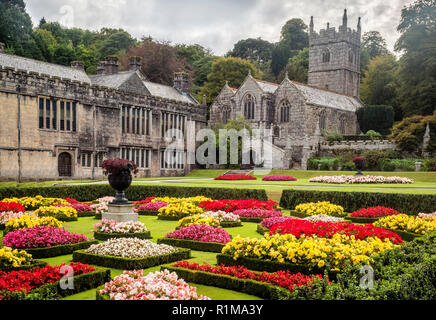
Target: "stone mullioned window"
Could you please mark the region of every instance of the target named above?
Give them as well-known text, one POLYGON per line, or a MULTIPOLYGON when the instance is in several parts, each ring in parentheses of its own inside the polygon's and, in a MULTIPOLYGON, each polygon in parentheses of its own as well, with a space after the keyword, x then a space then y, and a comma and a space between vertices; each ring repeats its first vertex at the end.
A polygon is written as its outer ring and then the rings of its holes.
POLYGON ((144 168, 146 169, 151 167, 151 150, 147 149, 139 148, 121 148, 120 155, 122 159, 126 159, 135 162, 138 166, 140 168, 144 168))
POLYGON ((185 136, 186 120, 186 116, 178 114, 169 113, 163 111, 161 121, 161 137, 165 138, 169 138, 176 137, 177 139, 181 139, 185 136))
POLYGON ((77 131, 77 106, 76 102, 65 100, 57 100, 48 98, 40 97, 38 101, 39 101, 39 128, 42 129, 58 131, 75 132, 77 131))
POLYGON ((180 169, 180 170, 185 168, 185 162, 186 156, 185 158, 186 153, 184 151, 168 150, 162 150, 160 155, 161 159, 161 169, 180 169))
POLYGON ((128 106, 123 106, 121 112, 121 125, 123 134, 130 133, 130 134, 143 135, 149 136, 151 133, 151 110, 147 110, 143 108, 139 108, 128 106))

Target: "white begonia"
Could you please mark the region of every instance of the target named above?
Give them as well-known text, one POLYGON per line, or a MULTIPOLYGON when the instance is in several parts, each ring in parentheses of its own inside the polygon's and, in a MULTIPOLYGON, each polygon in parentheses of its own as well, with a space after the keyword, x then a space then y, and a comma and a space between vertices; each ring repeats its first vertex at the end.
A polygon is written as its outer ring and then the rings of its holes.
POLYGON ((312 222, 330 222, 335 223, 344 222, 345 220, 345 219, 337 217, 330 216, 321 214, 322 215, 317 215, 308 217, 303 220, 306 220, 312 222))

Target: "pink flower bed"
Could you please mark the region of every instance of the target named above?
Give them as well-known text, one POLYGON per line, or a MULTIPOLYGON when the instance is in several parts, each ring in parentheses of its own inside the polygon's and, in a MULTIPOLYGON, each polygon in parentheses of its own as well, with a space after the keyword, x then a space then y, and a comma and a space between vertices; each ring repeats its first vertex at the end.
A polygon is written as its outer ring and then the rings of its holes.
POLYGON ((271 227, 277 224, 278 225, 282 224, 290 220, 295 219, 291 217, 279 216, 281 217, 273 217, 265 219, 261 222, 261 226, 268 229, 269 229, 273 228, 271 227))
POLYGON ((419 213, 419 215, 417 215, 421 218, 436 218, 436 212, 428 214, 423 213, 419 213))
POLYGON ((297 178, 290 176, 272 175, 268 176, 266 176, 261 179, 264 181, 297 181, 297 178))
POLYGON ((162 208, 168 206, 168 203, 164 202, 151 202, 153 203, 148 203, 144 205, 140 205, 138 208, 138 211, 157 211, 162 208))
POLYGON ((233 214, 246 218, 264 218, 279 217, 283 216, 283 213, 279 211, 273 210, 253 209, 243 209, 241 210, 237 210, 233 212, 233 214))
POLYGON ((42 248, 83 242, 88 240, 87 236, 71 233, 64 229, 42 226, 38 226, 33 228, 18 230, 7 234, 3 239, 4 246, 20 249, 33 248, 42 248))
POLYGON ((196 241, 207 242, 212 242, 226 244, 231 241, 229 233, 223 229, 205 225, 192 225, 187 227, 183 227, 177 230, 166 235, 167 238, 196 241))

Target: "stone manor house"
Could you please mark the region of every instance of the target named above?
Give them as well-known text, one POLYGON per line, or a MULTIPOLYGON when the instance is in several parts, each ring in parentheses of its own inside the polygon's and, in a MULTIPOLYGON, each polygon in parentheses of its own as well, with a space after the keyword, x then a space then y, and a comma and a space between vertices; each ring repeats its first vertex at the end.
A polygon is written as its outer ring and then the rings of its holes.
POLYGON ((131 57, 128 71, 119 72, 118 59, 110 56, 98 66, 98 75, 88 77, 81 62, 73 62, 70 68, 3 53, 4 46, 0 43, 0 112, 2 116, 0 127, 0 180, 77 179, 103 178, 102 161, 108 158, 123 158, 136 161, 140 171, 137 177, 165 176, 183 175, 191 169, 186 158, 195 152, 195 147, 188 143, 187 136, 194 136, 197 131, 206 126, 207 105, 198 103, 190 94, 187 76, 182 73, 175 73, 174 87, 151 83, 140 70, 141 62, 139 57, 131 57))
POLYGON ((309 40, 309 67, 308 84, 299 83, 295 81, 290 81, 288 75, 280 85, 256 79, 249 74, 239 89, 231 88, 226 84, 212 105, 210 113, 210 124, 226 123, 230 119, 236 119, 242 116, 249 120, 253 129, 261 129, 265 136, 269 135, 273 145, 273 161, 267 165, 277 169, 300 168, 306 169, 307 160, 318 153, 326 131, 337 131, 345 135, 354 135, 360 132, 355 110, 363 106, 359 98, 360 94, 360 60, 361 24, 360 17, 357 26, 357 31, 349 28, 348 23, 347 11, 345 10, 342 24, 338 30, 328 24, 326 29, 322 29, 319 33, 315 32, 313 17, 311 18, 309 40))

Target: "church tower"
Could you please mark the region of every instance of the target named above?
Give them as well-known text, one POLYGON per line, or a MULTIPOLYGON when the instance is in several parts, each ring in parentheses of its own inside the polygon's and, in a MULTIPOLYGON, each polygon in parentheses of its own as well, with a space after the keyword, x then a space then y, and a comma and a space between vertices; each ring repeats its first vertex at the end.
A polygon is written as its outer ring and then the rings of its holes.
POLYGON ((361 37, 361 20, 358 21, 357 30, 351 30, 348 26, 347 10, 345 9, 343 17, 343 22, 338 31, 328 23, 326 29, 323 29, 318 33, 314 31, 314 20, 311 16, 309 42, 309 67, 308 84, 311 85, 345 94, 355 97, 360 97, 360 59, 361 37))

